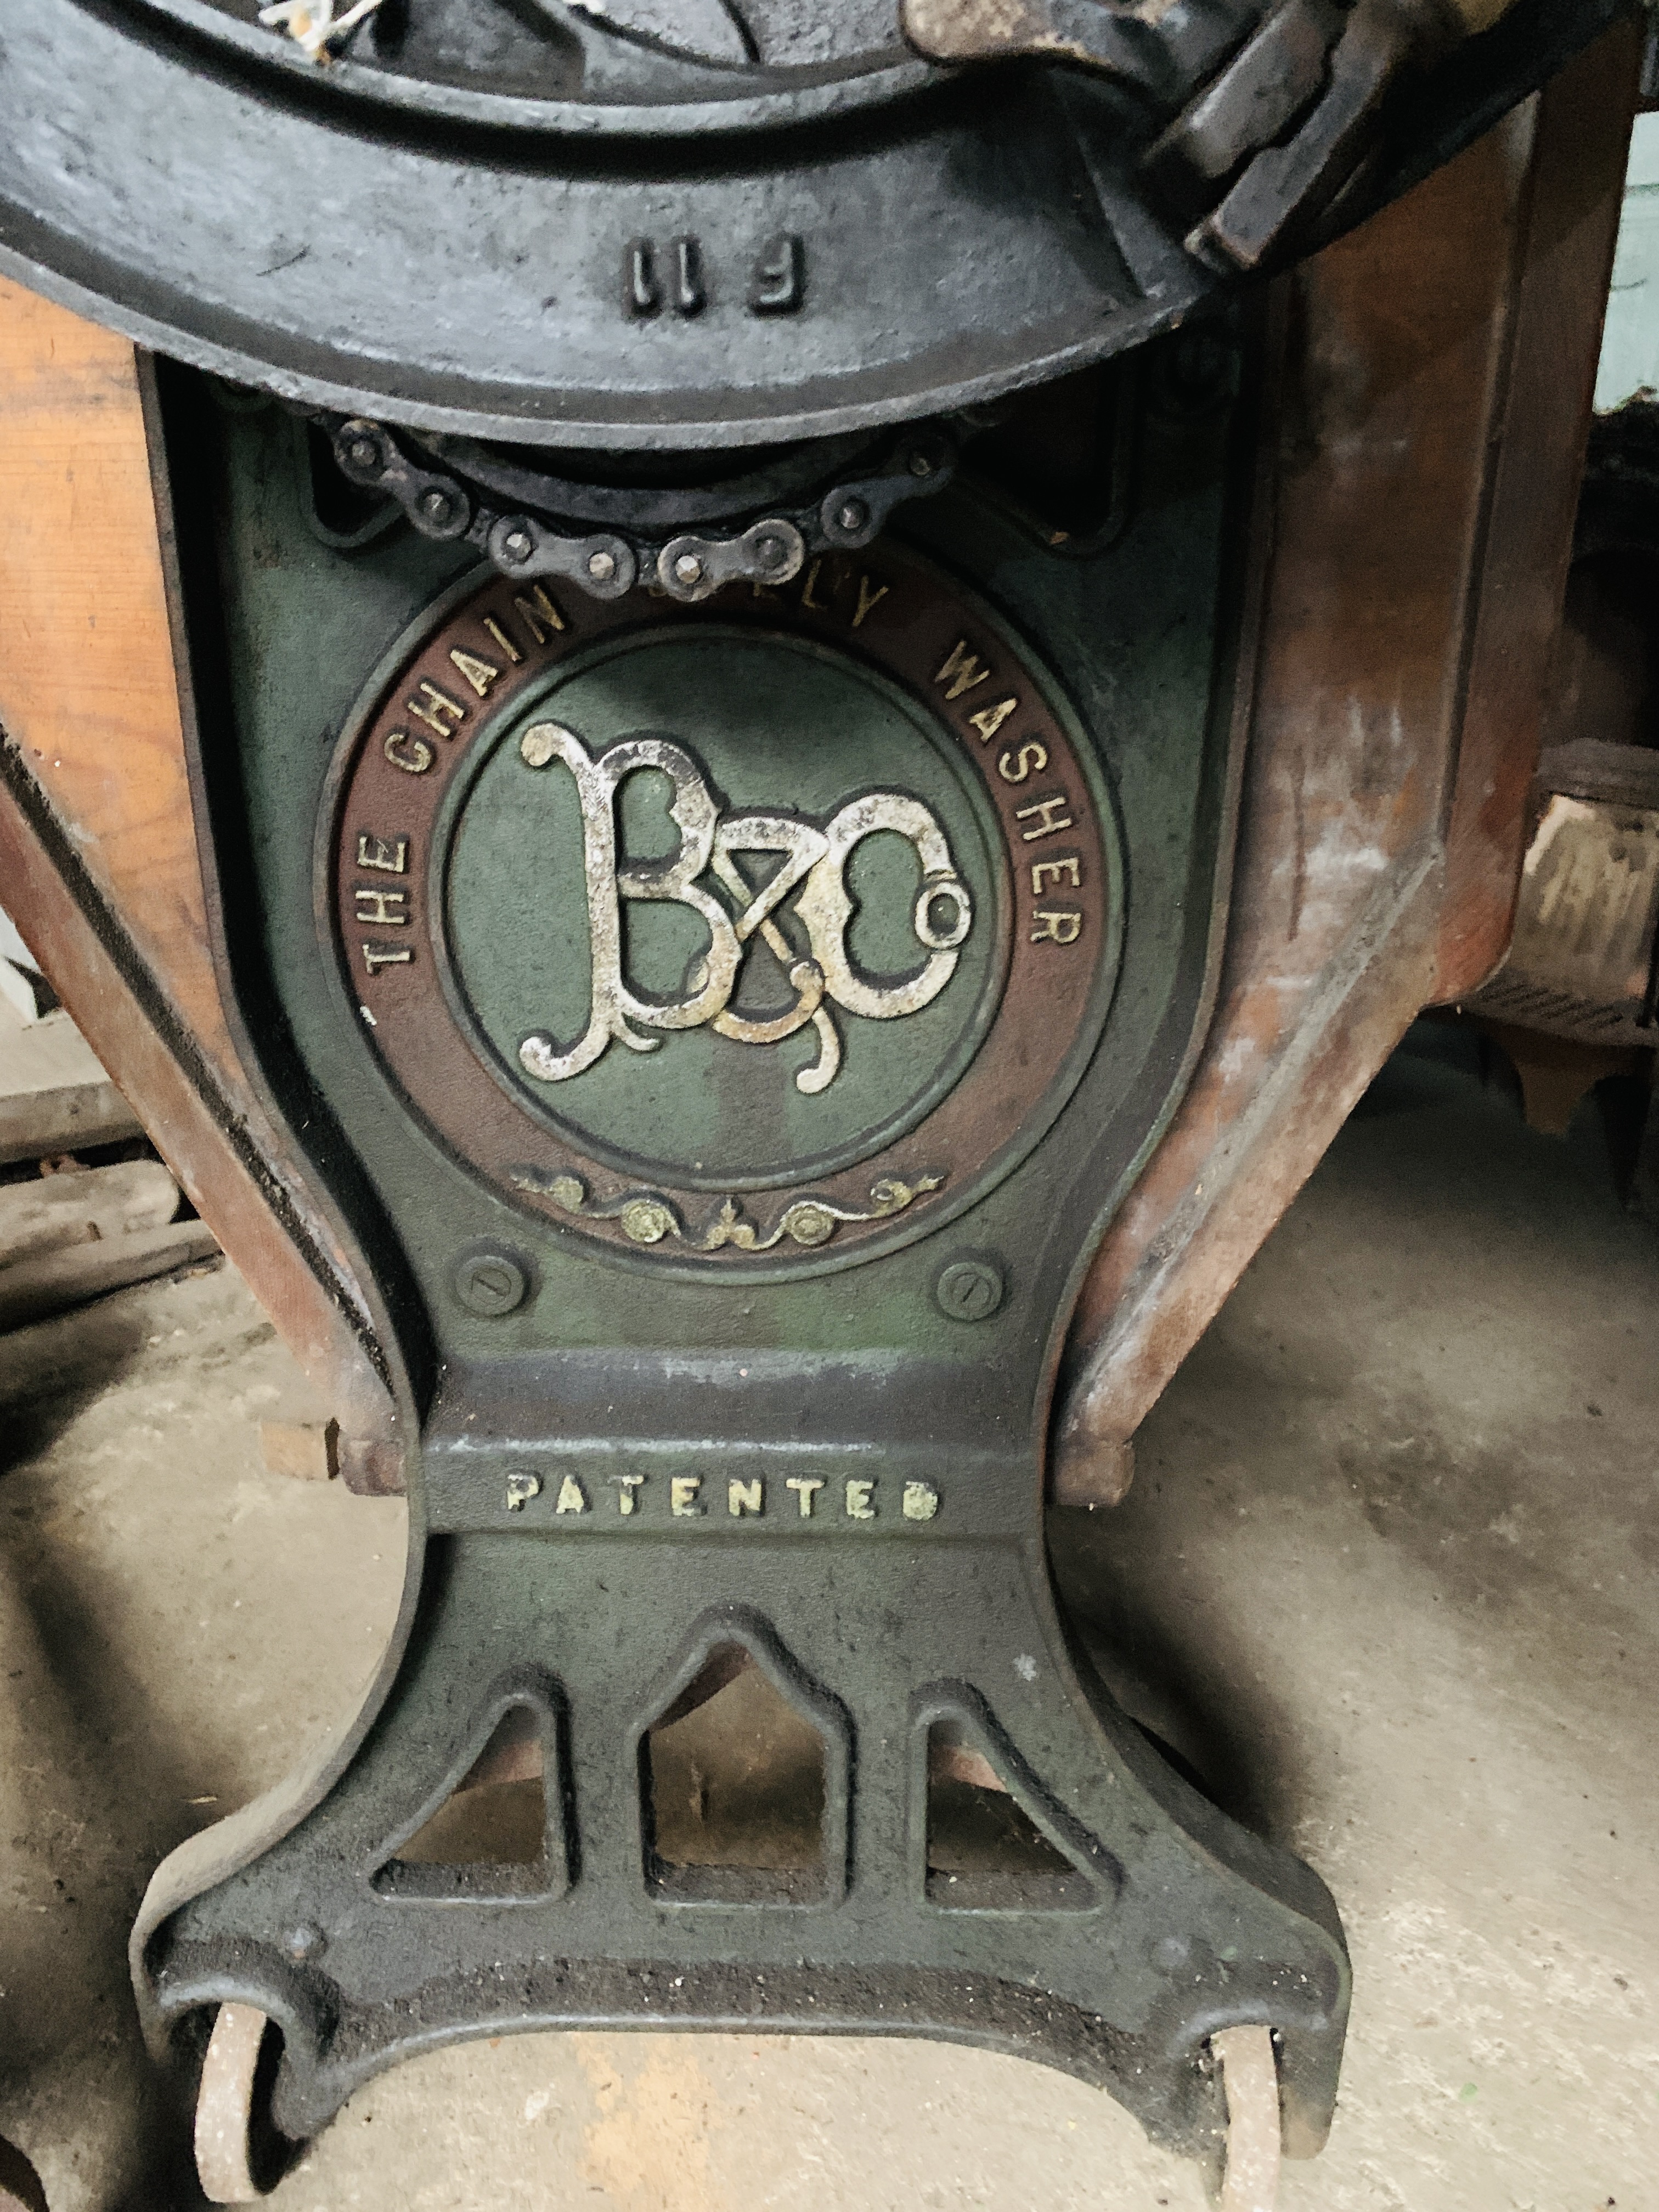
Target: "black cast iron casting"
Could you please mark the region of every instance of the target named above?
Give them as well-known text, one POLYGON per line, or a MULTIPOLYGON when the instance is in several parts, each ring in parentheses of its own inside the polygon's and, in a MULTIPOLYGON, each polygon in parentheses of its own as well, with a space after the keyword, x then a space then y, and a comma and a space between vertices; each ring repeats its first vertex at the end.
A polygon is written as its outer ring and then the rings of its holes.
POLYGON ((313 1773, 175 1853, 154 1881, 132 1945, 139 2001, 158 2050, 234 1999, 280 2023, 277 2124, 305 2137, 374 2071, 425 2046, 514 2028, 595 2025, 927 2034, 1030 2056, 1109 2087, 1159 2138, 1215 2161, 1224 2118, 1206 2040, 1231 2022, 1274 2027, 1289 2147, 1316 2149, 1329 2121, 1347 2004, 1347 1961, 1334 1905, 1316 1875, 1232 1823, 1170 1767, 1104 1692, 1055 1609, 1041 1521, 1048 1398, 1066 1310, 1094 1243, 1178 1096, 1203 1020, 1220 932, 1248 670, 1243 489, 1231 484, 1231 378, 1193 393, 1156 368, 1123 399, 1135 493, 1074 558, 965 486, 921 508, 931 536, 814 559, 787 588, 600 601, 479 571, 465 550, 399 533, 358 544, 318 525, 302 453, 278 409, 216 406, 189 371, 161 372, 183 618, 227 963, 248 1052, 377 1287, 386 1356, 411 1426, 410 1580, 394 1648, 358 1724, 313 1773), (678 1863, 662 1838, 644 1743, 710 1662, 757 1669, 823 1746, 820 1849, 795 1870, 678 1863), (540 1848, 511 1864, 400 1856, 508 1715, 544 1761, 540 1848), (1028 1820, 1043 1863, 956 1868, 930 1842, 931 1743, 1028 1820))
POLYGON ((1458 20, 1423 0, 1362 0, 1346 47, 1344 9, 1309 0, 1176 0, 1170 7, 1063 0, 1051 40, 1091 65, 1036 58, 942 67, 905 46, 896 1, 619 1, 592 9, 556 0, 386 0, 312 58, 300 35, 332 19, 331 0, 0 0, 0 269, 169 355, 338 415, 590 453, 771 447, 941 414, 1103 359, 1175 324, 1238 270, 1277 264, 1357 220, 1492 123, 1613 17, 1616 0, 1519 0, 1496 26, 1421 68, 1406 60, 1427 19, 1458 20))

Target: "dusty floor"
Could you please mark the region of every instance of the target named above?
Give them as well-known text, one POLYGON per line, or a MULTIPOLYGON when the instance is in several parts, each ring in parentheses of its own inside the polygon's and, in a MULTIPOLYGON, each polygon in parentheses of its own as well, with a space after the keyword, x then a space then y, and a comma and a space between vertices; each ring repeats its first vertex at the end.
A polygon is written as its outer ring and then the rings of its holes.
MULTIPOLYGON (((1659 1918, 1654 1828, 1659 1538, 1659 1234, 1616 1212, 1593 1136, 1565 1146, 1525 1133, 1502 1100, 1422 1060, 1396 1060, 1143 1432, 1139 1485, 1122 1510, 1054 1532, 1073 1594, 1098 1623, 1125 1696, 1199 1765, 1223 1801, 1309 1856, 1336 1892, 1354 1949, 1355 2008, 1338 2123, 1323 2160, 1286 2171, 1285 2212, 1654 2212, 1659 2203, 1659 1918)), ((401 1574, 402 1507, 265 1474, 254 1425, 294 1382, 287 1356, 228 1270, 110 1299, 87 1315, 0 1341, 0 2127, 35 2157, 55 2212, 149 2212, 192 2202, 137 2040, 125 1977, 124 1934, 150 1866, 179 1838, 264 1787, 358 1698, 388 1627, 401 1574)), ((597 2212, 900 2212, 971 2206, 994 2212, 1200 2212, 1200 2189, 1103 2097, 1018 2063, 939 2046, 688 2038, 532 2037, 443 2053, 386 2077, 352 2103, 271 2199, 275 2212, 491 2212, 583 2206, 597 2212)))

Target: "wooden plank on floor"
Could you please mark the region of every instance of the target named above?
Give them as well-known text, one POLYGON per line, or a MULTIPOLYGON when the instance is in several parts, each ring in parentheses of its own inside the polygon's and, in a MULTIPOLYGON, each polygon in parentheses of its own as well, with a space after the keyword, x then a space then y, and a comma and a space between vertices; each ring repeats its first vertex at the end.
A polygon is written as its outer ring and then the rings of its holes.
POLYGON ((0 999, 0 1164, 55 1156, 143 1134, 136 1116, 65 1012, 59 1010, 26 1024, 8 1000, 0 999))

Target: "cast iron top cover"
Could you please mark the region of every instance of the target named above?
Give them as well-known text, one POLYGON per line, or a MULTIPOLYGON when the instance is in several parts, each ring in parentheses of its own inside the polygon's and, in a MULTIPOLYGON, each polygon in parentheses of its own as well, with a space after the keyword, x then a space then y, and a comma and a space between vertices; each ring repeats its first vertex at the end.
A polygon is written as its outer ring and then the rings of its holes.
MULTIPOLYGON (((827 435, 957 407, 1107 356, 1175 321, 1227 275, 1227 258, 1191 250, 1194 221, 1231 178, 1200 173, 1220 140, 1186 127, 1218 85, 1288 114, 1278 140, 1307 171, 1310 113, 1342 123, 1342 32, 1364 16, 1372 58, 1415 40, 1431 0, 0 0, 0 267, 162 350, 303 402, 432 429, 566 447, 664 452, 827 435), (1144 156, 1173 125, 1187 129, 1175 191, 1144 156)), ((1406 85, 1370 71, 1364 190, 1336 203, 1346 222, 1486 123, 1613 13, 1613 0, 1522 0, 1502 21, 1406 85)), ((1315 201, 1350 173, 1357 141, 1349 125, 1342 161, 1313 180, 1315 201)))

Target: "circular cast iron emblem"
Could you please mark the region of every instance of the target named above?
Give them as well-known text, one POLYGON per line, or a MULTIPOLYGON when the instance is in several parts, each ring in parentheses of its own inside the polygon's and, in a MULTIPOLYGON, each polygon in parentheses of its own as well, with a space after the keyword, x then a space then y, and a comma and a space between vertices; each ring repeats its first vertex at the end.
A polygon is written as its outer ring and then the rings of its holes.
POLYGON ((826 557, 785 592, 737 587, 696 608, 636 594, 608 605, 497 580, 452 592, 355 720, 337 761, 320 860, 347 985, 374 1049, 428 1127, 518 1205, 619 1249, 716 1266, 823 1264, 936 1227, 1025 1154, 1065 1101, 1099 1034, 1115 971, 1121 913, 1119 845, 1103 783, 1053 683, 982 607, 916 558, 885 546, 867 559, 826 557))

